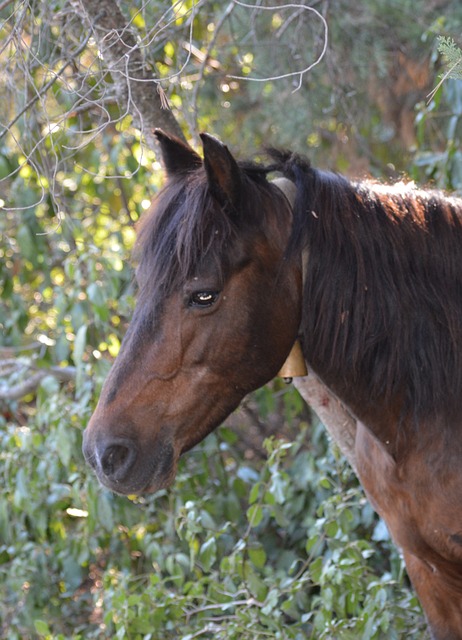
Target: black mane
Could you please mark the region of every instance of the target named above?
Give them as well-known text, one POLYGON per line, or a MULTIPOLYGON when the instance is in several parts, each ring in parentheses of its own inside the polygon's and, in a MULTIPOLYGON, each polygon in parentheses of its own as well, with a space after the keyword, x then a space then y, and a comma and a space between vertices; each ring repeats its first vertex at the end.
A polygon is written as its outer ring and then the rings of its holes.
POLYGON ((413 184, 388 186, 368 181, 353 183, 341 176, 312 169, 305 160, 296 156, 283 156, 281 165, 285 175, 295 181, 297 188, 291 251, 307 248, 308 262, 305 277, 303 318, 301 330, 305 355, 309 363, 328 385, 342 395, 347 391, 353 403, 372 406, 383 401, 400 403, 402 413, 416 417, 453 416, 460 405, 462 394, 462 200, 446 197, 440 192, 418 190, 413 184))

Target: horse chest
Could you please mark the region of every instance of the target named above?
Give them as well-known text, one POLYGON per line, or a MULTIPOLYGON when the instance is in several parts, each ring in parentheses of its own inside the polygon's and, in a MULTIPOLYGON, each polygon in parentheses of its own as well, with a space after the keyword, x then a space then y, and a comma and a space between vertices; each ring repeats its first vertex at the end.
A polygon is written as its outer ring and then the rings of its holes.
POLYGON ((453 444, 452 455, 448 455, 448 448, 444 436, 432 438, 432 447, 412 447, 409 453, 398 464, 385 447, 362 422, 357 423, 356 452, 359 477, 371 503, 385 521, 395 542, 404 550, 424 560, 436 571, 449 572, 453 577, 457 575, 458 589, 462 590, 462 518, 458 522, 453 515, 462 512, 462 470, 458 443, 453 444))

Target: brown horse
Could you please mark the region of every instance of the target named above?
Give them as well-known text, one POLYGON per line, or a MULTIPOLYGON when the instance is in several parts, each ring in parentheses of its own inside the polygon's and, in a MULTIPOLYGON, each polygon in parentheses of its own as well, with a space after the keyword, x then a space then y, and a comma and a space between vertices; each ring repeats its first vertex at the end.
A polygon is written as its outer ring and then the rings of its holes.
POLYGON ((204 160, 182 142, 157 131, 169 180, 140 227, 137 246, 139 296, 131 323, 84 437, 84 454, 103 484, 122 495, 156 490, 172 483, 180 455, 195 445, 224 420, 246 394, 275 377, 298 335, 307 364, 357 419, 355 450, 357 471, 372 504, 383 517, 405 557, 407 568, 425 611, 434 640, 462 640, 462 201, 400 184, 390 187, 368 182, 353 183, 340 176, 312 169, 307 161, 294 154, 271 151, 272 165, 265 167, 236 162, 226 147, 209 135, 203 135, 204 160), (270 171, 280 171, 293 185, 294 201, 290 203, 280 188, 266 179, 270 171))

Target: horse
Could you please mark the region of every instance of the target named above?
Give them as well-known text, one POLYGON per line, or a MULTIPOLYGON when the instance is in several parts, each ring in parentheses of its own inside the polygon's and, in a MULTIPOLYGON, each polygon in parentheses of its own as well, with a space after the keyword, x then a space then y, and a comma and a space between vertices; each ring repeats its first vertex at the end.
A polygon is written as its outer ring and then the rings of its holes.
POLYGON ((136 305, 119 353, 106 380, 83 439, 83 453, 103 485, 120 494, 152 492, 172 484, 180 456, 200 442, 226 418, 246 395, 274 378, 297 340, 308 366, 357 421, 354 442, 356 471, 370 502, 385 521, 396 544, 401 548, 411 582, 421 602, 433 640, 461 640, 462 630, 462 200, 409 184, 386 185, 368 180, 356 181, 312 167, 306 158, 288 151, 269 150, 268 164, 237 161, 226 146, 209 134, 202 134, 203 157, 177 138, 156 130, 168 181, 140 223, 135 250, 138 291, 136 305), (268 177, 274 171, 283 176, 273 182, 268 177))

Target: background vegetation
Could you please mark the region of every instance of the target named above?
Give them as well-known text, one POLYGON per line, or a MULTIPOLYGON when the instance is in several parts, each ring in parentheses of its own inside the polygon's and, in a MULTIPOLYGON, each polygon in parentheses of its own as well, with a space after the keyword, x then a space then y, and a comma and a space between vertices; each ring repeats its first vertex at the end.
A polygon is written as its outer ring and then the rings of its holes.
MULTIPOLYGON (((220 638, 224 640, 261 638, 350 640, 425 638, 424 623, 398 554, 351 472, 294 390, 276 381, 250 397, 228 423, 182 460, 176 484, 170 491, 130 500, 112 495, 98 485, 80 455, 81 435, 130 318, 134 294, 130 256, 135 224, 162 182, 160 167, 134 114, 122 101, 117 75, 108 73, 83 6, 64 0, 45 2, 0 2, 1 74, 0 177, 2 185, 0 223, 0 636, 7 638, 220 638)), ((361 3, 316 1, 266 10, 270 3, 149 1, 119 3, 143 54, 143 64, 160 78, 160 91, 193 144, 200 129, 219 134, 240 157, 254 155, 263 144, 289 146, 308 154, 316 164, 359 176, 371 173, 384 179, 404 175, 441 187, 462 192, 461 132, 462 88, 457 76, 460 39, 462 6, 458 0, 371 0, 361 3), (450 69, 451 75, 428 100, 442 73, 450 69), (447 59, 447 67, 438 52, 438 43, 447 59), (291 74, 277 80, 251 81, 291 74)))

